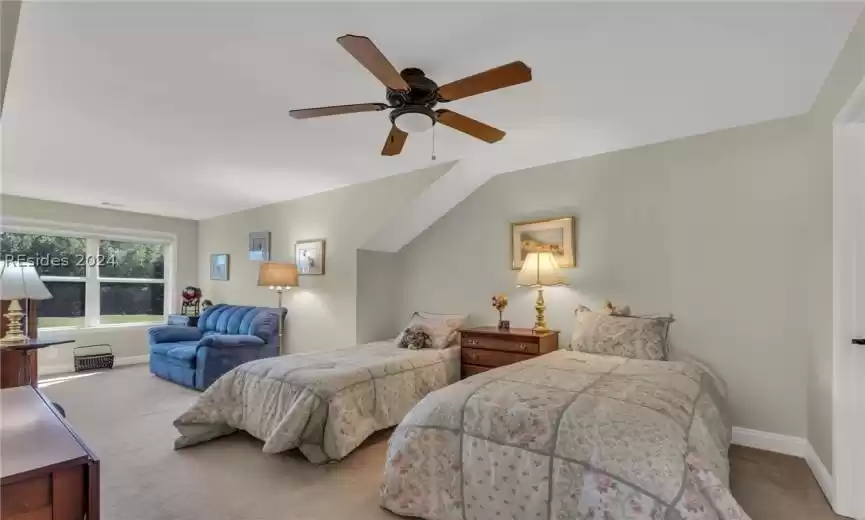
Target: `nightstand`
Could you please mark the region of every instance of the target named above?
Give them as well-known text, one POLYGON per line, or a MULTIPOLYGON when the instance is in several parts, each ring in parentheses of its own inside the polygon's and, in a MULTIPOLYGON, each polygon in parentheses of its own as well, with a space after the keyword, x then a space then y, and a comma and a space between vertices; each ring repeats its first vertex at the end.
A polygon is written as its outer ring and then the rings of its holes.
POLYGON ((522 361, 558 350, 558 331, 535 332, 531 329, 514 328, 506 330, 495 327, 479 327, 460 330, 462 353, 462 374, 463 378, 498 367, 522 361))

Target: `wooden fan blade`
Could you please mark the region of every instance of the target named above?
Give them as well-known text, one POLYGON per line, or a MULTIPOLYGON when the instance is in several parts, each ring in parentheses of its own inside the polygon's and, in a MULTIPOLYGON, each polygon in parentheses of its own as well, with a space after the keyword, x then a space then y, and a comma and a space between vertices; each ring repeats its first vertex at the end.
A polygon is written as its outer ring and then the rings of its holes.
POLYGON ((380 155, 388 156, 392 156, 400 154, 407 138, 408 134, 397 128, 396 126, 393 126, 388 136, 385 144, 380 155))
POLYGON ((378 79, 386 86, 394 90, 407 91, 409 86, 399 73, 369 38, 363 36, 345 35, 337 38, 337 42, 378 79))
POLYGON ((442 109, 436 111, 438 122, 464 133, 489 143, 494 143, 502 139, 506 134, 505 132, 458 113, 448 110, 442 109))
POLYGON ((439 97, 443 100, 450 101, 467 97, 507 87, 531 81, 532 77, 531 70, 526 64, 520 61, 516 61, 511 63, 440 86, 438 90, 439 97))
POLYGON ((362 104, 343 105, 322 107, 294 110, 290 110, 289 114, 292 118, 299 119, 303 119, 327 116, 352 113, 379 111, 389 108, 388 105, 381 103, 366 103, 362 104))

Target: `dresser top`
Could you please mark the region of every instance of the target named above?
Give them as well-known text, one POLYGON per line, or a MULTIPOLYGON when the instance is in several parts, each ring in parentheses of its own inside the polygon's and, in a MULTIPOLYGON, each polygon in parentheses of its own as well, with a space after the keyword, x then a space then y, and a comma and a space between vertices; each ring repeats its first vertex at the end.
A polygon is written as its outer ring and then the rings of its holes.
POLYGON ((0 390, 0 404, 3 412, 0 421, 0 442, 3 448, 0 469, 0 479, 4 480, 73 463, 78 463, 89 458, 89 454, 54 411, 37 391, 28 385, 0 390))
POLYGON ((532 329, 526 328, 520 328, 500 329, 494 326, 484 326, 467 329, 461 329, 460 333, 476 333, 489 335, 506 336, 526 336, 543 337, 557 335, 559 331, 552 330, 541 332, 537 332, 532 329))

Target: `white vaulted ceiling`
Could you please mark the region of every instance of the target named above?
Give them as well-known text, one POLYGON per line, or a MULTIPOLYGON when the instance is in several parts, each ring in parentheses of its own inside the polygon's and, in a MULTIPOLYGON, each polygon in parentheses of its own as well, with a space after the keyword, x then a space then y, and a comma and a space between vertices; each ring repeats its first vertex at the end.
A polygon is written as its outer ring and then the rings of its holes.
POLYGON ((533 67, 532 83, 452 102, 447 107, 509 132, 500 144, 488 145, 442 126, 435 131, 438 161, 511 153, 522 168, 807 112, 863 6, 855 3, 608 4, 310 3, 79 3, 24 3, 3 115, 3 192, 95 206, 105 201, 136 211, 201 219, 429 166, 431 133, 411 136, 401 157, 378 155, 390 127, 386 113, 363 113, 300 121, 288 117, 288 109, 384 100, 384 88, 334 41, 345 32, 369 36, 398 68, 418 66, 440 84, 518 59, 533 67))

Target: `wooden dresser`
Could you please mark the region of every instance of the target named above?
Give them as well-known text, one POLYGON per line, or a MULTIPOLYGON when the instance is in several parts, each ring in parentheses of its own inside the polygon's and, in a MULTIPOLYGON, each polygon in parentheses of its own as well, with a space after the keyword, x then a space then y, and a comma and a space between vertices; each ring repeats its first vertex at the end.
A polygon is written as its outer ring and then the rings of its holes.
POLYGON ((514 328, 507 330, 501 330, 496 327, 479 327, 460 330, 462 353, 462 374, 463 378, 498 367, 514 363, 558 350, 558 331, 535 332, 531 329, 514 328))
POLYGON ((0 441, 2 445, 2 460, 0 466, 0 520, 99 520, 99 461, 45 397, 30 385, 0 390, 2 417, 0 421, 0 441))

